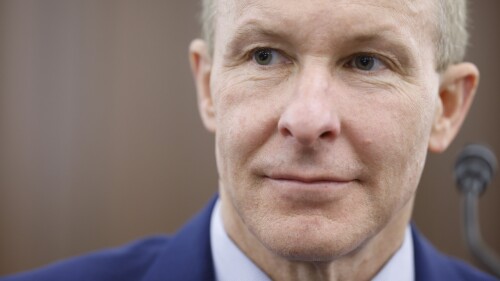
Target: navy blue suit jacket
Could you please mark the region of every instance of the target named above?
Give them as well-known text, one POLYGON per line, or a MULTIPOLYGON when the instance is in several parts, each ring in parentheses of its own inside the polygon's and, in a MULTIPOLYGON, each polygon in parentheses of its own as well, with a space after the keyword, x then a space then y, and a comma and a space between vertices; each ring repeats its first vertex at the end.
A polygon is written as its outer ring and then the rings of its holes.
MULTIPOLYGON (((0 278, 0 281, 137 281, 208 281, 215 280, 210 243, 210 222, 211 214, 215 201, 215 197, 207 207, 172 237, 161 236, 148 238, 123 247, 99 252, 59 262, 40 269, 16 275, 0 278)), ((437 251, 412 227, 414 243, 416 281, 499 280, 474 269, 466 264, 443 255, 437 251)))

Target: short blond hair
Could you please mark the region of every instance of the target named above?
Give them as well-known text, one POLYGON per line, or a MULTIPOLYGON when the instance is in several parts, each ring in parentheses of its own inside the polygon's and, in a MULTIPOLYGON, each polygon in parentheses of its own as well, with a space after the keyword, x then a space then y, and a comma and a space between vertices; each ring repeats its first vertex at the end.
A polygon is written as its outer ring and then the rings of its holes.
POLYGON ((445 70, 449 65, 458 63, 464 60, 469 38, 468 27, 468 5, 467 0, 438 0, 439 13, 437 26, 438 38, 436 49, 436 62, 437 70, 440 71, 445 70))
MULTIPOLYGON (((437 0, 438 21, 436 23, 437 36, 436 53, 436 71, 444 71, 449 65, 461 62, 465 56, 469 36, 467 28, 468 24, 468 13, 467 0, 437 0)), ((217 13, 216 0, 202 0, 202 11, 200 20, 202 25, 202 35, 209 47, 209 53, 213 55, 213 49, 215 33, 215 18, 217 13)))

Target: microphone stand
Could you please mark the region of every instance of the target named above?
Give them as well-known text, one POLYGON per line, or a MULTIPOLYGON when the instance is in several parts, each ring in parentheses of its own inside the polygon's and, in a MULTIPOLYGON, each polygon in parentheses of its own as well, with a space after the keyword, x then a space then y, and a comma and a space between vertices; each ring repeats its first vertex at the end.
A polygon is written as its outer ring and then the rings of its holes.
POLYGON ((477 208, 478 194, 474 194, 473 192, 468 192, 463 194, 462 198, 463 206, 464 230, 466 240, 469 249, 475 257, 498 277, 500 277, 500 260, 496 254, 490 249, 487 246, 483 241, 480 231, 477 208))
POLYGON ((483 241, 480 231, 477 207, 479 197, 486 188, 493 175, 497 165, 495 155, 488 149, 479 145, 474 144, 466 147, 459 156, 455 168, 456 182, 462 194, 462 202, 465 238, 469 249, 475 257, 498 277, 500 277, 500 259, 483 241))

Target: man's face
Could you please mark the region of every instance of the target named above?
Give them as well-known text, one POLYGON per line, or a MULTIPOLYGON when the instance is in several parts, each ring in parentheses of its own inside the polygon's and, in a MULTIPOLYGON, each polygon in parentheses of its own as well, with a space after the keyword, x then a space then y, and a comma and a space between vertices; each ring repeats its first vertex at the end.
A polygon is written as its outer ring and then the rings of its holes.
POLYGON ((432 17, 435 13, 428 1, 405 1, 383 0, 362 1, 322 0, 303 1, 291 0, 220 0, 216 23, 216 33, 210 81, 210 93, 213 100, 217 164, 220 177, 221 197, 229 216, 234 216, 267 248, 279 255, 294 259, 327 260, 354 250, 411 207, 411 203, 424 165, 429 140, 438 102, 439 76, 435 69, 432 17))

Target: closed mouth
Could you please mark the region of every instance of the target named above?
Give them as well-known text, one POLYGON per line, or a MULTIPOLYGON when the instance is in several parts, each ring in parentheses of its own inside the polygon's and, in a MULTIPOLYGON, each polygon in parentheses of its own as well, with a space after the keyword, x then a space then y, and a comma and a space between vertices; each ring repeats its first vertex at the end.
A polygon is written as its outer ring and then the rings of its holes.
POLYGON ((274 174, 264 176, 272 180, 281 181, 286 181, 299 183, 306 184, 319 184, 338 183, 336 184, 347 183, 352 181, 356 181, 356 179, 348 179, 339 177, 325 176, 308 176, 293 174, 274 174))

